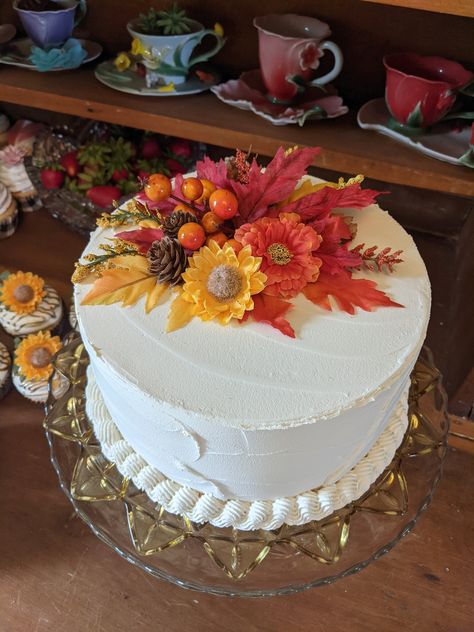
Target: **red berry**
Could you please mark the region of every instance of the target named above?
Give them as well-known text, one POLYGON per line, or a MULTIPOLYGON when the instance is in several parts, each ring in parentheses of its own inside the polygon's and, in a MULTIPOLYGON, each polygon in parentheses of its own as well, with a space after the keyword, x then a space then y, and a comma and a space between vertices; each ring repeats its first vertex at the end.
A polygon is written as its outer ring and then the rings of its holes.
POLYGON ((94 204, 101 208, 106 208, 112 205, 114 201, 119 199, 121 195, 121 190, 116 186, 108 185, 99 186, 93 187, 87 190, 86 195, 94 204))
POLYGON ((146 195, 151 201, 156 202, 162 201, 166 199, 170 196, 172 189, 170 179, 166 175, 157 173, 150 176, 144 188, 144 191, 146 195))
POLYGON ((121 169, 117 169, 113 172, 112 176, 112 180, 115 182, 119 182, 128 178, 128 173, 126 168, 121 169))
POLYGON ((166 165, 167 167, 170 171, 172 175, 175 175, 179 173, 183 174, 187 171, 185 167, 179 162, 174 159, 170 158, 166 160, 166 165))
POLYGON ((69 177, 75 177, 79 174, 80 166, 77 156, 77 152, 73 151, 66 154, 61 158, 60 163, 63 168, 66 172, 69 177))
POLYGON ((183 180, 181 187, 181 191, 184 197, 189 200, 195 200, 201 196, 203 192, 203 186, 201 182, 198 178, 193 177, 189 177, 183 180))
POLYGON ((218 189, 212 193, 209 199, 209 207, 217 216, 224 220, 230 219, 235 216, 238 210, 238 202, 236 196, 231 191, 224 189, 218 189))
POLYGON ((192 153, 192 149, 191 145, 188 140, 182 139, 176 139, 170 143, 168 148, 171 153, 177 156, 184 158, 189 158, 192 153))
POLYGON ((203 228, 200 224, 193 222, 189 222, 182 225, 178 233, 178 240, 185 249, 192 250, 197 250, 203 245, 206 239, 206 234, 203 228))
POLYGON ((48 190, 58 189, 62 187, 64 180, 64 172, 59 170, 50 168, 42 169, 40 176, 41 182, 44 188, 48 190))
POLYGON ((157 158, 161 156, 162 152, 159 143, 155 137, 149 137, 145 139, 141 148, 141 157, 146 160, 152 160, 157 158))

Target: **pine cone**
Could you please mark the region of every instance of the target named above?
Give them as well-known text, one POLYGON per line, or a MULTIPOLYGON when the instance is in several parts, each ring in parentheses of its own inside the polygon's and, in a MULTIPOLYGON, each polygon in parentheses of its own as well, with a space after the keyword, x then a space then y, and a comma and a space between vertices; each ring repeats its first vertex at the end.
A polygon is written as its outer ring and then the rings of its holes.
POLYGON ((167 236, 174 238, 177 238, 178 232, 182 225, 189 222, 196 222, 196 216, 190 212, 183 211, 179 210, 180 211, 175 211, 163 220, 162 226, 167 236))
POLYGON ((150 263, 149 269, 152 274, 156 275, 159 282, 175 285, 181 282, 181 275, 187 267, 187 256, 181 244, 175 239, 166 236, 160 241, 154 241, 148 253, 148 258, 150 263))

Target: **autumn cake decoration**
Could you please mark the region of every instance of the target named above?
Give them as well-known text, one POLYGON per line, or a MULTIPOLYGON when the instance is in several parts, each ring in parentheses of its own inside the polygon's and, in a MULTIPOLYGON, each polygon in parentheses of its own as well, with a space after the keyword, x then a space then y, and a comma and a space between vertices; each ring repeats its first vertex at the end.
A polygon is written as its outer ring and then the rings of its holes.
POLYGON ((252 320, 272 326, 291 338, 296 335, 291 323, 292 300, 300 294, 324 310, 338 309, 354 315, 357 307, 368 312, 380 307, 402 307, 381 290, 374 281, 353 274, 364 270, 390 273, 401 261, 401 251, 386 247, 353 243, 357 233, 356 220, 342 209, 351 209, 351 214, 374 203, 379 192, 361 188, 363 176, 335 183, 317 181, 306 174, 319 148, 280 148, 265 169, 238 149, 234 157, 216 162, 207 157, 198 163, 196 176, 177 175, 173 181, 163 174, 153 174, 146 179, 143 190, 136 198, 99 219, 98 226, 113 230, 112 237, 100 246, 100 252, 86 254, 76 266, 72 281, 93 283, 82 301, 82 305, 108 305, 114 303, 131 306, 144 297, 144 308, 147 313, 171 297, 166 331, 172 332, 184 326, 193 318, 225 324, 252 320))

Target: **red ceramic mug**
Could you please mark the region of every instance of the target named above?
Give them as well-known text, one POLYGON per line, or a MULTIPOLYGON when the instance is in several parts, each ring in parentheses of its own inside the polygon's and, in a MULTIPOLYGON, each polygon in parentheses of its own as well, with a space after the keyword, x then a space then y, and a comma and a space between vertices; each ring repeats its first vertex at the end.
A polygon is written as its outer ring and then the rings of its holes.
POLYGON ((253 24, 258 29, 260 66, 263 81, 268 92, 267 97, 274 103, 289 103, 308 86, 321 86, 328 83, 338 76, 342 68, 343 62, 342 52, 335 43, 327 40, 331 33, 329 26, 317 19, 293 14, 271 14, 254 18, 253 24), (315 72, 319 66, 319 60, 327 50, 333 53, 334 65, 331 71, 316 79, 315 72))
POLYGON ((436 123, 444 117, 454 105, 458 90, 473 81, 474 74, 464 68, 459 63, 439 57, 425 57, 412 53, 396 53, 384 56, 383 62, 386 69, 386 83, 385 98, 387 106, 396 123, 404 127, 407 131, 423 129, 436 123))

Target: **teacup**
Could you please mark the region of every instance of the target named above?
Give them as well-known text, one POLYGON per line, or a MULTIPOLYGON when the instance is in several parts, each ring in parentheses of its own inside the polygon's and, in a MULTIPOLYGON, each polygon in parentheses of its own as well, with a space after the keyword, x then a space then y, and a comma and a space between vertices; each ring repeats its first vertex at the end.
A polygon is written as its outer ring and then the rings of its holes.
POLYGON ((342 70, 343 56, 339 47, 334 42, 326 40, 331 34, 329 26, 315 18, 292 14, 271 14, 254 18, 253 24, 258 29, 260 66, 263 81, 268 92, 267 96, 272 103, 289 103, 308 86, 322 86, 336 78, 342 70), (331 51, 334 57, 334 65, 331 71, 315 79, 315 73, 326 50, 331 51))
MULTIPOLYGON (((178 35, 153 35, 142 33, 139 29, 138 20, 133 20, 126 25, 129 33, 138 44, 137 49, 147 70, 151 72, 159 79, 176 84, 184 83, 191 68, 199 63, 203 63, 216 54, 224 46, 225 38, 215 30, 205 29, 201 23, 193 20, 191 24, 192 32, 178 35), (192 53, 198 44, 208 35, 213 36, 216 40, 215 46, 207 52, 191 58, 192 53)), ((132 44, 132 50, 136 46, 132 44)))
POLYGON ((385 96, 386 104, 394 120, 392 126, 397 126, 407 133, 414 132, 429 127, 441 120, 452 108, 456 100, 459 89, 470 83, 474 78, 474 74, 458 63, 441 57, 425 57, 412 53, 395 53, 384 56, 383 62, 386 69, 386 83, 385 96))
POLYGON ((14 0, 13 7, 18 13, 23 26, 30 39, 39 47, 45 49, 59 47, 63 44, 71 37, 74 27, 78 25, 85 15, 87 10, 86 5, 86 0, 54 0, 62 8, 54 11, 35 11, 18 8, 19 0, 14 0))

